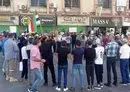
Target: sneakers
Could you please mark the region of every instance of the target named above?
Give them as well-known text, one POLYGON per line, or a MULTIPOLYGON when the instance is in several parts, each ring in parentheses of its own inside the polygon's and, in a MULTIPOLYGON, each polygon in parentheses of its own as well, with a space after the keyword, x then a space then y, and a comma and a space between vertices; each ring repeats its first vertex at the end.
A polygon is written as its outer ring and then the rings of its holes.
POLYGON ((61 91, 61 88, 56 87, 57 92, 58 91, 61 91))
POLYGON ((40 92, 37 90, 33 90, 29 88, 28 91, 29 92, 40 92))
POLYGON ((103 83, 100 83, 100 87, 103 88, 104 87, 103 83))
POLYGON ((99 83, 98 85, 93 88, 97 89, 101 89, 101 87, 99 83))
POLYGON ((18 80, 12 77, 10 77, 9 82, 17 82, 18 80))
POLYGON ((91 89, 89 85, 87 88, 88 91, 91 91, 91 89))
POLYGON ((68 88, 64 88, 63 90, 64 92, 68 91, 68 88))

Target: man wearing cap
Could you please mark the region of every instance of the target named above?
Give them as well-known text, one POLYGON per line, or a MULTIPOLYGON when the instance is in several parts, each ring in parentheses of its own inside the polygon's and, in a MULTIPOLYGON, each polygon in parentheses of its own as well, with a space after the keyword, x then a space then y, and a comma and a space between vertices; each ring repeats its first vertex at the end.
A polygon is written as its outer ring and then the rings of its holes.
POLYGON ((125 45, 121 46, 119 53, 120 51, 120 68, 122 79, 122 84, 125 85, 129 84, 130 83, 129 74, 129 70, 128 72, 129 67, 129 63, 130 51, 130 47, 128 46, 128 42, 127 38, 123 38, 123 42, 124 44, 125 45))

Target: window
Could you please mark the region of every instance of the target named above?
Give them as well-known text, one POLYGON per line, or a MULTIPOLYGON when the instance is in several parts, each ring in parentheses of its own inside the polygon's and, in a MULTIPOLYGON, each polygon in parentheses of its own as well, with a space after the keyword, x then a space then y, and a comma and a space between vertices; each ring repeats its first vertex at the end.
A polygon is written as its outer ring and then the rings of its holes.
POLYGON ((98 0, 98 5, 103 6, 103 8, 110 8, 111 6, 111 2, 112 4, 111 0, 98 0))
POLYGON ((43 7, 41 6, 46 7, 46 0, 31 0, 31 6, 38 7, 38 6, 43 7))
POLYGON ((10 6, 10 0, 0 0, 0 6, 10 6))
POLYGON ((65 7, 72 8, 80 8, 80 0, 65 0, 65 7))
POLYGON ((129 1, 129 10, 130 8, 130 0, 129 1))

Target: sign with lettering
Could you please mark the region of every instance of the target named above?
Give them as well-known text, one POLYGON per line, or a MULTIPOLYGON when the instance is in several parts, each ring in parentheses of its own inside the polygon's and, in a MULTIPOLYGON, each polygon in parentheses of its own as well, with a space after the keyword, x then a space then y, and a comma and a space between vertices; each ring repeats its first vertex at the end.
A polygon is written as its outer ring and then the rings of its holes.
POLYGON ((17 20, 19 20, 18 16, 0 16, 0 25, 19 25, 19 21, 17 20))
MULTIPOLYGON (((39 16, 41 23, 41 25, 44 26, 54 26, 56 22, 55 23, 56 18, 53 16, 40 16, 42 15, 39 16)), ((33 21, 33 17, 31 16, 20 16, 19 20, 20 18, 19 22, 20 20, 20 25, 28 26, 27 25, 29 24, 29 20, 32 19, 33 21)))
POLYGON ((79 25, 84 26, 89 25, 89 17, 81 16, 62 16, 58 17, 58 18, 57 22, 58 20, 58 25, 79 25))
POLYGON ((111 27, 122 26, 122 19, 119 17, 116 18, 112 17, 91 17, 90 21, 91 25, 91 26, 102 27, 111 27))
POLYGON ((123 20, 123 26, 130 26, 130 17, 124 17, 123 20))

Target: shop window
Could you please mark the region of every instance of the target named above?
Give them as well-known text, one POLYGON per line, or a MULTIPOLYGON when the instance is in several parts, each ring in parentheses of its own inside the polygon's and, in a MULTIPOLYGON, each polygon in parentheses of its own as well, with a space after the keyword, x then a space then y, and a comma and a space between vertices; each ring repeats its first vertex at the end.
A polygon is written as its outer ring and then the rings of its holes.
POLYGON ((48 0, 31 0, 31 6, 38 7, 46 7, 46 1, 48 0))
POLYGON ((103 6, 103 8, 110 8, 112 3, 111 1, 113 0, 98 0, 98 5, 103 6))
POLYGON ((10 0, 0 0, 0 6, 10 6, 10 0))
POLYGON ((80 8, 80 0, 65 0, 65 7, 70 8, 80 8))

